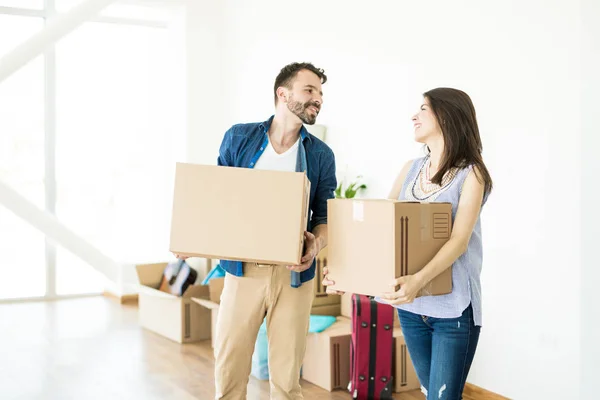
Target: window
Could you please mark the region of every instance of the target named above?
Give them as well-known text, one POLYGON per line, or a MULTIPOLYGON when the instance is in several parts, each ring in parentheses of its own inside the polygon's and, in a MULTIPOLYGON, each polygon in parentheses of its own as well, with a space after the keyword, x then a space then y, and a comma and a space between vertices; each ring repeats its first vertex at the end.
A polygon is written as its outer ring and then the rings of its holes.
POLYGON ((41 10, 44 6, 44 0, 0 0, 0 7, 12 7, 28 9, 36 9, 41 10))
MULTIPOLYGON (((174 25, 183 21, 174 17, 179 9, 173 6, 137 5, 115 3, 104 10, 97 22, 87 22, 55 45, 55 57, 50 59, 46 69, 44 56, 39 56, 0 84, 0 179, 42 209, 55 209, 58 219, 116 261, 124 263, 162 261, 169 257, 168 246, 171 202, 175 160, 183 158, 185 142, 185 66, 183 29, 174 25), (56 182, 45 179, 46 158, 55 161, 56 182), (56 128, 45 132, 45 113, 47 109, 49 121, 56 121, 56 128), (56 204, 49 204, 44 194, 56 192, 56 204), (57 89, 44 93, 46 87, 57 89)), ((0 271, 4 278, 0 283, 0 298, 13 298, 94 293, 104 290, 105 279, 98 272, 68 251, 58 246, 55 260, 52 252, 47 252, 44 235, 0 204, 0 252, 3 262, 0 271)), ((0 57, 9 52, 44 26, 44 0, 0 0, 0 57), (40 12, 20 10, 26 8, 40 12)), ((59 12, 64 12, 83 0, 54 0, 59 12)))
MULTIPOLYGON (((39 57, 0 83, 0 179, 14 188, 41 208, 44 208, 44 188, 43 184, 44 168, 44 73, 43 58, 39 57)), ((3 56, 24 40, 40 29, 43 23, 42 19, 7 15, 0 15, 0 56, 3 56)))
MULTIPOLYGON (((44 190, 44 71, 43 58, 39 57, 0 83, 0 179, 43 210, 45 201, 44 190)), ((0 206, 0 253, 2 261, 0 265, 0 298, 35 297, 44 295, 46 287, 45 244, 44 236, 4 207, 0 206)), ((41 28, 43 23, 42 19, 0 14, 0 58, 21 42, 41 28)))
POLYGON ((46 288, 45 239, 43 234, 36 230, 4 207, 0 205, 0 251, 2 262, 0 266, 0 273, 2 277, 0 281, 0 299, 35 297, 45 296, 46 288))
MULTIPOLYGON (((169 257, 168 244, 174 163, 182 146, 183 133, 182 96, 178 97, 177 78, 171 79, 173 59, 170 48, 168 29, 98 23, 87 23, 57 45, 57 217, 109 256, 119 262, 161 261, 169 257)), ((64 257, 57 261, 58 294, 66 294, 61 288, 73 285, 63 281, 73 273, 63 273, 63 269, 73 270, 69 263, 75 260, 64 257)), ((94 274, 89 274, 85 284, 79 275, 76 280, 82 289, 96 287, 94 274)))
MULTIPOLYGON (((145 5, 122 4, 115 2, 101 11, 99 16, 106 17, 132 19, 143 21, 166 22, 170 17, 168 10, 172 8, 168 6, 168 1, 163 5, 145 5)), ((62 12, 68 11, 74 6, 79 4, 84 0, 55 0, 57 11, 62 12)))

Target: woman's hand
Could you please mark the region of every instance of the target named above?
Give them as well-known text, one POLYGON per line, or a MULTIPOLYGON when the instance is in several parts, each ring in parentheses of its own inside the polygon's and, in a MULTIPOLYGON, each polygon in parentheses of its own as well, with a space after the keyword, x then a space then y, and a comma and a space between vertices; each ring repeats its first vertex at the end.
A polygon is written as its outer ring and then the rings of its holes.
MULTIPOLYGON (((327 275, 328 275, 328 268, 324 266, 323 271, 323 275, 324 277, 322 283, 324 286, 330 286, 335 285, 335 282, 329 279, 327 275)), ((333 294, 342 295, 346 292, 337 291, 328 287, 327 287, 326 292, 328 294, 333 294)))
POLYGON ((413 302, 416 297, 424 286, 424 282, 419 275, 415 274, 416 275, 408 275, 395 279, 391 286, 394 288, 400 285, 400 289, 394 292, 384 293, 381 298, 387 302, 388 304, 395 305, 405 304, 413 302))

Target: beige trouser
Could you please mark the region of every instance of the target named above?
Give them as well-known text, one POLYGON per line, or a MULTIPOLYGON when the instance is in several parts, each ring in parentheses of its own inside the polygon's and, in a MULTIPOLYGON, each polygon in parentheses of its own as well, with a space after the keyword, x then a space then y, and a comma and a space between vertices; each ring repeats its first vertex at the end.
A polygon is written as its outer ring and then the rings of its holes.
POLYGON ((265 316, 268 341, 268 359, 271 399, 303 399, 299 382, 301 365, 304 357, 310 312, 314 295, 314 281, 305 282, 298 288, 290 287, 290 271, 283 266, 259 266, 253 263, 244 263, 244 276, 240 277, 227 273, 221 298, 216 329, 215 352, 215 398, 227 400, 245 400, 251 367, 251 361, 259 328, 265 316))

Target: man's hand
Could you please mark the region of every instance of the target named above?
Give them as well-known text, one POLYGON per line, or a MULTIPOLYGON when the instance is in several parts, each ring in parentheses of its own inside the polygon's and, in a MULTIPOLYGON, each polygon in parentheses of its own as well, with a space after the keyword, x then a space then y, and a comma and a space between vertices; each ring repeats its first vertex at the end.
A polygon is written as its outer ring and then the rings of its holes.
POLYGON ((422 289, 424 285, 420 275, 408 275, 395 279, 390 287, 395 288, 398 284, 401 288, 397 291, 389 293, 385 293, 381 298, 391 305, 396 305, 412 303, 421 289, 422 289))
POLYGON ((317 241, 315 237, 312 233, 306 231, 304 232, 305 240, 305 252, 301 260, 302 264, 298 265, 293 265, 287 266, 288 270, 297 272, 301 272, 309 269, 312 264, 314 259, 320 251, 317 241))
POLYGON ((328 268, 324 266, 323 271, 323 275, 324 277, 322 283, 325 287, 327 285, 326 293, 331 294, 343 295, 345 292, 332 289, 327 286, 329 286, 335 285, 335 282, 329 279, 328 276, 328 268))
POLYGON ((172 253, 176 258, 181 260, 185 260, 189 258, 188 256, 181 255, 176 253, 172 253))

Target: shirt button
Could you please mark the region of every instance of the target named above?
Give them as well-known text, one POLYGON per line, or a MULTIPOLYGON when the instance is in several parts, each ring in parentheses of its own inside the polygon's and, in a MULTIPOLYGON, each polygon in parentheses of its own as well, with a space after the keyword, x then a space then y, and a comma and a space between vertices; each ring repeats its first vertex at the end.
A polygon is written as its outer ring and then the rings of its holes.
POLYGON ((263 150, 263 147, 261 147, 260 150, 263 150))

